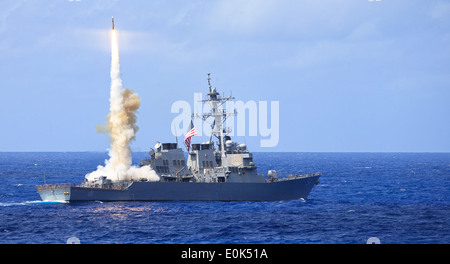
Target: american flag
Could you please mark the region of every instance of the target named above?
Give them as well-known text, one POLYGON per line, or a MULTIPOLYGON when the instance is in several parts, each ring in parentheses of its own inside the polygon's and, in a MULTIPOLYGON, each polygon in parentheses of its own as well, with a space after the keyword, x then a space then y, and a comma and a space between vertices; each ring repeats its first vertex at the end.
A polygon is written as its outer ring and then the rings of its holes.
POLYGON ((188 151, 189 153, 190 149, 191 137, 192 137, 198 134, 193 124, 193 121, 191 120, 190 128, 189 129, 185 136, 185 144, 188 151))

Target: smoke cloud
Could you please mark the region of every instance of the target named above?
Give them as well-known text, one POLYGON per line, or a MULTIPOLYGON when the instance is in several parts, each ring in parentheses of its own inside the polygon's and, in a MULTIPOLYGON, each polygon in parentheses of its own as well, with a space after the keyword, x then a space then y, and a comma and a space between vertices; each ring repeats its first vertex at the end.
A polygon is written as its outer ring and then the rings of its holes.
POLYGON ((108 114, 105 128, 97 126, 97 130, 106 131, 110 137, 111 145, 109 153, 109 160, 105 160, 105 166, 98 165, 97 170, 86 175, 85 178, 90 181, 101 176, 105 176, 113 181, 130 180, 139 180, 146 177, 149 181, 155 181, 159 180, 158 174, 148 166, 139 167, 131 166, 132 160, 131 156, 130 143, 135 137, 138 128, 136 125, 136 112, 140 105, 140 97, 130 89, 124 89, 123 87, 119 64, 119 53, 117 37, 117 32, 113 28, 111 36, 111 66, 110 113, 108 114))

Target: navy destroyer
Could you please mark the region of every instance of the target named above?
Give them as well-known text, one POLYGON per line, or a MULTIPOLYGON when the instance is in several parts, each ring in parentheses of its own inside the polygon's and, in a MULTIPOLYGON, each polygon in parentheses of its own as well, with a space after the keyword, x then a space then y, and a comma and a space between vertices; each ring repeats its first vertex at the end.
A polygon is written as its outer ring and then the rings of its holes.
POLYGON ((140 166, 150 166, 159 177, 159 181, 151 181, 146 178, 113 181, 105 176, 98 177, 93 180, 86 179, 80 184, 67 183, 63 184, 50 184, 40 185, 36 187, 43 201, 58 201, 62 202, 83 201, 274 201, 300 199, 306 199, 321 175, 320 172, 300 175, 293 173, 281 178, 276 170, 269 170, 266 176, 257 172, 257 167, 252 155, 245 144, 240 144, 232 140, 228 134, 230 130, 224 127, 226 118, 232 115, 237 115, 236 110, 228 111, 224 107, 224 103, 229 100, 234 100, 234 97, 223 97, 210 84, 209 73, 208 80, 209 92, 206 99, 200 102, 209 104, 211 111, 205 114, 192 115, 192 118, 213 119, 212 134, 208 142, 190 145, 190 138, 193 134, 191 129, 186 136, 189 142, 186 147, 187 152, 187 161, 184 150, 175 143, 157 143, 149 153, 149 157, 141 161, 140 166), (211 141, 213 135, 218 141, 211 141))

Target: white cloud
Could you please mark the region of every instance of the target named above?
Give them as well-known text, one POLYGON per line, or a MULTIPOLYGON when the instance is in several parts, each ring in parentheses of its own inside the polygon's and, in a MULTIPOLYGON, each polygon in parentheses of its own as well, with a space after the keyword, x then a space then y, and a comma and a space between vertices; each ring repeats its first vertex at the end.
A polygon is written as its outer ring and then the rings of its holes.
POLYGON ((278 1, 270 0, 250 0, 246 1, 234 0, 225 0, 223 1, 218 1, 217 5, 212 10, 210 18, 213 26, 218 26, 226 28, 233 31, 252 31, 256 30, 262 26, 269 20, 270 12, 274 8, 275 8, 278 1))
POLYGON ((6 25, 8 17, 10 17, 12 13, 22 5, 25 1, 18 1, 14 0, 10 1, 5 0, 7 1, 1 1, 0 4, 0 33, 4 31, 6 29, 6 25))
POLYGON ((435 3, 431 10, 431 17, 435 19, 442 20, 448 20, 450 17, 450 2, 446 1, 445 2, 441 1, 439 1, 435 3))
POLYGON ((217 30, 231 34, 245 35, 251 37, 263 35, 281 38, 304 38, 311 35, 326 35, 332 32, 338 31, 346 27, 349 23, 361 17, 358 11, 363 5, 358 1, 334 1, 329 0, 319 1, 307 0, 303 1, 293 0, 251 0, 247 1, 231 0, 222 0, 212 7, 208 20, 212 30, 217 30))
POLYGON ((171 36, 160 34, 155 32, 135 31, 128 31, 122 30, 118 32, 119 36, 120 53, 136 53, 147 54, 151 53, 154 56, 164 56, 168 58, 175 58, 182 59, 186 54, 188 52, 183 50, 187 42, 183 40, 179 41, 172 39, 171 36))

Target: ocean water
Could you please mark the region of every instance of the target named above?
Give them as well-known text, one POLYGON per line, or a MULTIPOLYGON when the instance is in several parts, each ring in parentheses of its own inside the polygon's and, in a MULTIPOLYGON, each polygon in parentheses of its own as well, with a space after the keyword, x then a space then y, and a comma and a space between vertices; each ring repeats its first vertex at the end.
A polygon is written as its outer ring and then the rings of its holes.
MULTIPOLYGON (((314 187, 308 199, 276 202, 109 202, 47 203, 41 202, 35 186, 44 182, 44 173, 47 183, 81 182, 85 174, 93 170, 107 158, 107 153, 0 153, 0 243, 64 243, 75 236, 82 243, 347 243, 364 244, 371 237, 376 237, 383 243, 450 243, 450 153, 253 153, 259 172, 267 173, 268 169, 284 169, 279 173, 283 176, 290 173, 322 172, 321 183, 314 187)), ((133 153, 133 161, 137 164, 147 153, 133 153)))

